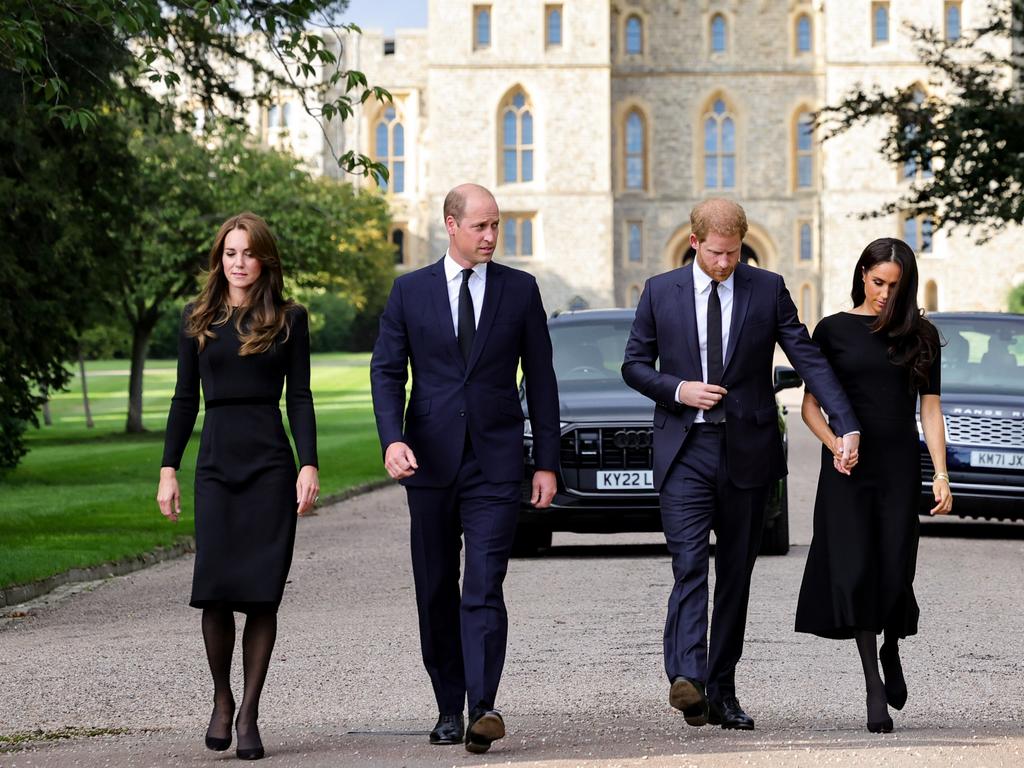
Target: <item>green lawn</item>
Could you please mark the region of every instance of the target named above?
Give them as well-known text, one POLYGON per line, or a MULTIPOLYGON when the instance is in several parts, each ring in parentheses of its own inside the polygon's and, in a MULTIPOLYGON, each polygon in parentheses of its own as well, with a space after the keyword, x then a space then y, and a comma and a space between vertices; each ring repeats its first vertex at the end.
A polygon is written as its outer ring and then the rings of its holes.
MULTIPOLYGON (((87 566, 136 555, 193 534, 192 482, 202 414, 178 475, 183 495, 183 519, 176 525, 166 521, 159 512, 155 499, 167 412, 174 385, 174 361, 154 360, 147 363, 144 385, 144 422, 148 433, 130 436, 123 433, 127 404, 128 370, 124 360, 87 363, 88 390, 96 428, 86 429, 80 381, 76 375, 69 391, 56 394, 51 401, 52 426, 28 430, 29 452, 19 467, 0 482, 0 588, 39 579, 74 567, 87 566)), ((369 390, 368 354, 322 354, 313 357, 312 381, 318 424, 321 497, 352 486, 385 477, 375 430, 369 390)))

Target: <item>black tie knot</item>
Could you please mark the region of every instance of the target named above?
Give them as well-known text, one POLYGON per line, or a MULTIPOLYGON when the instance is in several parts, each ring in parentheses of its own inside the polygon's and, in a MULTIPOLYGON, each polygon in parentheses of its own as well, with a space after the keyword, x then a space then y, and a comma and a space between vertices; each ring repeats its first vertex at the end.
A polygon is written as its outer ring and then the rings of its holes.
POLYGON ((466 268, 462 270, 463 284, 467 283, 471 275, 473 274, 474 270, 470 268, 466 268))

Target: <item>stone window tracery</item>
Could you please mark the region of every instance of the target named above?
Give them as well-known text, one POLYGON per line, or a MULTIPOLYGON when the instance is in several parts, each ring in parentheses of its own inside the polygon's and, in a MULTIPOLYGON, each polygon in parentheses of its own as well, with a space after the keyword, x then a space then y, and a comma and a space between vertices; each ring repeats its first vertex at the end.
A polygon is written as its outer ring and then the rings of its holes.
POLYGON ((534 144, 533 117, 530 102, 526 94, 521 88, 517 88, 507 97, 499 111, 500 116, 501 148, 501 183, 511 183, 528 182, 534 180, 534 144))

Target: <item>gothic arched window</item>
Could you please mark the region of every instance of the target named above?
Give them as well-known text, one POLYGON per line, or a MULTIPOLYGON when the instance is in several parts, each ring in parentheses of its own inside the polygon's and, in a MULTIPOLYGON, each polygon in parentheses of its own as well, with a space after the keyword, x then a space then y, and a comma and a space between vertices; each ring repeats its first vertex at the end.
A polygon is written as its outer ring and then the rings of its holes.
POLYGON ((399 116, 394 106, 389 106, 384 109, 376 123, 374 130, 374 160, 386 166, 389 174, 389 179, 385 180, 381 175, 377 175, 377 182, 385 192, 399 194, 404 193, 405 181, 404 129, 399 116))
POLYGON ((533 161, 534 155, 533 117, 530 103, 523 89, 515 89, 504 102, 500 110, 501 140, 501 179, 503 183, 531 182, 534 177, 533 161))
POLYGON ((646 148, 645 121, 639 110, 633 109, 627 115, 625 122, 625 151, 624 155, 625 185, 626 189, 635 190, 641 190, 646 188, 647 182, 645 155, 646 148))
POLYGON ((729 114, 725 101, 719 97, 713 103, 710 110, 704 117, 703 123, 704 141, 704 186, 708 189, 731 189, 736 187, 736 131, 734 118, 729 114))

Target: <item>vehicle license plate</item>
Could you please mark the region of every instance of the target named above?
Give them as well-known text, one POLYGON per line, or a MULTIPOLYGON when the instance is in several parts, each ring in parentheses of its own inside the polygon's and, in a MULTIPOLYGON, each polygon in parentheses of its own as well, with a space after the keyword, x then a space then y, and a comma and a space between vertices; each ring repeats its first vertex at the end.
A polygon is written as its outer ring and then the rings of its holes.
POLYGON ((995 451, 971 451, 970 464, 974 467, 989 467, 1020 470, 1024 470, 1024 453, 999 452, 995 451))
POLYGON ((597 471, 596 485, 598 489, 614 489, 618 490, 631 489, 653 489, 653 472, 649 470, 637 471, 615 470, 597 471))

